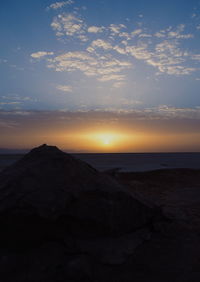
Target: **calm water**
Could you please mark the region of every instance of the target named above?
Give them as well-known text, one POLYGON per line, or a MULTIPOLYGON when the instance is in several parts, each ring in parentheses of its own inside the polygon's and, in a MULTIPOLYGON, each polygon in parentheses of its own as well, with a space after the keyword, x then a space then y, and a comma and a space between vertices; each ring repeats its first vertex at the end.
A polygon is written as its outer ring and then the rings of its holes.
MULTIPOLYGON (((189 168, 200 169, 200 153, 125 153, 111 154, 73 154, 75 157, 87 162, 98 170, 102 171, 115 168, 118 168, 122 171, 144 171, 169 168, 189 168)), ((0 170, 9 165, 19 159, 24 155, 16 155, 8 154, 6 155, 0 155, 0 170)))

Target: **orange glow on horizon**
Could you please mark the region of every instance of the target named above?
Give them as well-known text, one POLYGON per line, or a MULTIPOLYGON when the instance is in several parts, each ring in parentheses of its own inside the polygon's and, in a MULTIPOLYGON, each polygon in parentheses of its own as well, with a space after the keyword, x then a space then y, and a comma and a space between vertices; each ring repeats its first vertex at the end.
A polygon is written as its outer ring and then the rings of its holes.
POLYGON ((42 128, 35 128, 31 127, 16 135, 2 136, 1 141, 2 145, 0 146, 7 148, 21 148, 30 149, 45 143, 51 145, 55 145, 61 149, 68 152, 93 153, 105 153, 154 152, 173 152, 183 151, 187 152, 192 151, 199 151, 199 147, 200 133, 191 133, 161 132, 154 130, 145 129, 132 128, 128 128, 124 126, 107 126, 109 125, 97 126, 89 126, 83 125, 85 126, 76 126, 69 128, 58 128, 54 127, 42 128))
POLYGON ((116 150, 123 142, 125 142, 127 138, 128 140, 128 136, 124 134, 116 133, 118 132, 97 132, 93 133, 88 133, 82 136, 82 138, 88 141, 88 145, 90 144, 91 147, 96 147, 96 149, 114 151, 112 150, 116 150))

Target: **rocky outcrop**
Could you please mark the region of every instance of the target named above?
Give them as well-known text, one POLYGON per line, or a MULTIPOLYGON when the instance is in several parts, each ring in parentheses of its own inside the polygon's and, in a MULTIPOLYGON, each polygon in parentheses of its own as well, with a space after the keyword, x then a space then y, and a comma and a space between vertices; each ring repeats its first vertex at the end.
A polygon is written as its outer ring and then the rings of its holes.
POLYGON ((44 225, 48 229, 49 225, 61 221, 70 231, 79 232, 88 232, 91 234, 123 234, 135 230, 144 226, 150 222, 155 215, 155 211, 151 208, 135 199, 126 190, 126 189, 107 176, 100 173, 87 164, 67 154, 52 146, 43 145, 34 149, 18 162, 1 173, 0 178, 0 216, 1 222, 5 217, 7 222, 12 221, 12 225, 24 224, 28 227, 31 218, 35 224, 44 225))
MULTIPOLYGON (((158 210, 134 197, 128 190, 106 175, 99 172, 86 163, 79 160, 53 146, 43 145, 34 149, 15 164, 1 172, 0 177, 0 224, 1 228, 0 239, 0 249, 8 250, 13 254, 29 253, 36 249, 39 255, 41 251, 47 261, 49 261, 49 254, 55 251, 55 247, 51 247, 52 242, 63 246, 56 249, 59 253, 59 263, 64 268, 63 277, 68 277, 73 280, 73 272, 76 280, 82 277, 91 277, 92 273, 90 262, 94 259, 100 263, 111 264, 122 264, 136 248, 151 237, 151 228, 155 221, 159 220, 161 216, 158 210), (46 253, 43 248, 48 245, 46 253)), ((0 259, 0 272, 1 270, 1 257, 0 259)), ((45 266, 47 262, 42 262, 45 266)))

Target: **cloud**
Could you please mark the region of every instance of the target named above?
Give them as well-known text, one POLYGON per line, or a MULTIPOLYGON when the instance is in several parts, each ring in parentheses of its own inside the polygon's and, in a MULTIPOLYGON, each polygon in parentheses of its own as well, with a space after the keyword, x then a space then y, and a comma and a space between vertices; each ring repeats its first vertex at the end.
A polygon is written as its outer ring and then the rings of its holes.
POLYGON ((127 55, 125 54, 127 53, 125 49, 120 47, 116 45, 116 46, 113 47, 113 50, 117 51, 119 54, 127 55))
POLYGON ((143 32, 142 29, 137 29, 133 31, 132 30, 131 34, 133 37, 138 35, 143 32))
POLYGON ((171 31, 171 32, 168 33, 168 37, 170 38, 183 39, 187 39, 192 38, 195 36, 192 34, 179 34, 181 33, 171 31))
POLYGON ((153 35, 156 37, 160 38, 164 38, 166 36, 164 31, 159 31, 161 32, 157 32, 153 35))
MULTIPOLYGON (((200 60, 198 54, 193 54, 184 49, 181 44, 182 40, 192 38, 193 34, 189 33, 185 33, 186 27, 183 23, 174 27, 170 26, 164 29, 152 32, 147 28, 143 27, 130 31, 126 25, 122 24, 112 24, 105 26, 88 25, 83 17, 78 14, 78 10, 71 13, 61 13, 54 17, 51 26, 55 31, 58 38, 74 40, 72 42, 78 46, 77 39, 84 43, 80 45, 76 52, 67 52, 61 55, 55 56, 51 59, 46 59, 48 67, 60 72, 66 71, 68 72, 79 71, 88 76, 94 76, 100 81, 105 81, 105 75, 124 75, 123 71, 131 68, 134 64, 135 60, 140 60, 156 69, 156 74, 180 75, 189 75, 198 70, 198 67, 192 65, 192 60, 198 63, 200 60), (119 58, 120 58, 118 64, 110 65, 119 58), (122 61, 126 61, 126 65, 122 65, 122 61), (98 39, 95 38, 98 33, 98 39), (120 59, 124 56, 124 60, 120 59)), ((53 55, 53 52, 39 52, 31 54, 32 58, 41 58, 48 55, 53 55)), ((66 5, 67 1, 63 1, 52 4, 55 10, 66 5)), ((107 81, 110 81, 108 76, 107 81)))
POLYGON ((160 106, 154 109, 154 111, 158 112, 161 116, 164 116, 170 118, 188 119, 200 119, 200 107, 190 108, 181 108, 164 105, 160 105, 160 106))
POLYGON ((67 1, 56 2, 52 4, 48 7, 47 6, 47 10, 51 9, 56 10, 62 8, 67 5, 71 5, 75 2, 71 0, 69 0, 67 1))
POLYGON ((1 120, 0 118, 0 127, 2 130, 5 129, 9 129, 9 130, 14 128, 18 126, 18 123, 13 121, 9 121, 1 120))
POLYGON ((90 26, 88 29, 88 32, 91 33, 99 33, 103 32, 105 28, 103 27, 94 26, 90 26))
POLYGON ((123 81, 119 81, 121 82, 115 82, 113 85, 114 88, 120 88, 124 86, 125 84, 125 82, 123 81))
POLYGON ((197 61, 199 61, 200 63, 200 54, 193 54, 192 56, 191 54, 191 59, 197 61))
POLYGON ((46 56, 50 56, 54 55, 54 52, 39 51, 38 52, 32 53, 30 56, 35 59, 40 59, 46 56))
POLYGON ((152 54, 152 53, 148 51, 148 45, 146 44, 141 44, 138 46, 134 46, 136 45, 131 46, 127 46, 126 48, 126 52, 134 57, 139 60, 147 60, 151 58, 152 54))
POLYGON ((57 85, 56 88, 61 91, 66 92, 72 92, 73 90, 72 86, 68 85, 57 85))
POLYGON ((104 81, 102 82, 113 80, 118 80, 116 81, 120 80, 118 81, 125 80, 125 75, 113 74, 109 74, 111 75, 105 75, 98 79, 100 81, 104 81))
POLYGON ((82 41, 87 41, 87 38, 85 34, 87 27, 83 20, 74 13, 63 13, 65 14, 60 14, 54 18, 51 24, 51 26, 56 32, 56 36, 61 37, 61 36, 74 37, 78 38, 82 41))
POLYGON ((132 67, 132 64, 128 61, 116 59, 111 56, 97 56, 88 52, 69 52, 58 56, 52 59, 48 59, 48 67, 54 69, 59 72, 68 71, 66 72, 80 71, 87 76, 93 76, 97 77, 99 81, 107 81, 112 79, 119 80, 120 76, 122 78, 121 72, 132 67))
POLYGON ((194 37, 194 35, 190 33, 186 34, 183 34, 184 28, 185 30, 185 26, 184 24, 180 24, 172 30, 172 27, 168 27, 167 29, 163 30, 161 30, 155 33, 154 36, 158 38, 173 39, 189 39, 194 37))
POLYGON ((170 75, 189 75, 193 72, 196 71, 196 68, 192 68, 191 66, 191 68, 183 66, 169 66, 165 67, 161 67, 159 68, 161 72, 165 72, 170 75))
POLYGON ((131 39, 131 35, 127 32, 121 32, 117 35, 122 38, 126 38, 126 40, 130 40, 131 39))
POLYGON ((35 101, 37 100, 33 98, 28 96, 21 96, 17 94, 8 94, 10 95, 5 95, 1 97, 3 99, 9 101, 19 101, 23 102, 30 101, 35 101))
POLYGON ((7 63, 9 61, 6 59, 0 59, 0 64, 3 63, 7 63))
POLYGON ((94 48, 101 48, 105 50, 107 50, 112 49, 112 45, 108 42, 104 40, 100 39, 99 39, 92 41, 91 47, 92 46, 94 48))
POLYGON ((109 27, 110 31, 111 29, 112 34, 119 34, 121 30, 126 28, 127 27, 123 24, 111 24, 109 27))
POLYGON ((20 104, 22 103, 18 101, 14 101, 12 102, 0 102, 0 105, 15 105, 20 104))
POLYGON ((150 34, 144 33, 140 33, 142 34, 139 34, 139 38, 151 38, 153 36, 150 34))

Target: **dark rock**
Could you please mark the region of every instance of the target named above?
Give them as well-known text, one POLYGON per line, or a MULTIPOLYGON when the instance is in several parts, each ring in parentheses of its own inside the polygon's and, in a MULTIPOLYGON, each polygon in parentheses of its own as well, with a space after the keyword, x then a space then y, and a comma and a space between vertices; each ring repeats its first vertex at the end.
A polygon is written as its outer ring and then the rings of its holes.
POLYGON ((34 149, 15 164, 3 171, 0 175, 0 221, 3 231, 0 237, 17 244, 20 240, 23 245, 36 243, 51 239, 59 239, 71 231, 75 236, 92 235, 118 235, 133 231, 143 227, 154 220, 155 210, 136 199, 123 187, 109 177, 97 171, 87 164, 61 151, 57 148, 52 146, 43 145, 34 149), (13 241, 13 231, 16 235, 13 241))
POLYGON ((124 263, 129 256, 133 254, 136 248, 146 241, 150 240, 152 233, 147 229, 141 229, 137 231, 119 236, 114 238, 112 237, 106 237, 94 238, 89 240, 85 238, 78 240, 79 247, 82 252, 90 255, 96 260, 100 263, 111 265, 119 265, 124 263))
POLYGON ((91 281, 93 275, 92 274, 92 267, 89 256, 84 255, 78 255, 80 256, 73 257, 68 263, 66 267, 66 276, 74 281, 91 281))

